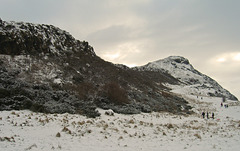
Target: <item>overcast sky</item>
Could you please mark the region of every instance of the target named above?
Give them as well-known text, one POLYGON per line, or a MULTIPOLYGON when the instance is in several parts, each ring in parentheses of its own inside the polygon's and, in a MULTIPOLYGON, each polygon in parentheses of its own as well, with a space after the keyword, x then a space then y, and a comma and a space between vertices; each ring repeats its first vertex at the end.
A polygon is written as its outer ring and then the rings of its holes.
POLYGON ((52 24, 70 32, 76 39, 88 41, 94 47, 96 54, 108 61, 124 64, 130 66, 141 65, 173 55, 183 56, 189 59, 195 68, 201 72, 208 75, 219 82, 222 86, 230 91, 240 99, 240 7, 240 0, 0 0, 0 16, 3 20, 10 21, 12 20, 37 23, 52 24))

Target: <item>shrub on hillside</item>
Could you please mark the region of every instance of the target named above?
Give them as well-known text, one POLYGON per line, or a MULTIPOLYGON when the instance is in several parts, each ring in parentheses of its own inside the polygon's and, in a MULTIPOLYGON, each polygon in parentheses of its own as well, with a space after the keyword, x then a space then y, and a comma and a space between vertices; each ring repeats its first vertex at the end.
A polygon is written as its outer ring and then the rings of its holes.
POLYGON ((93 84, 87 82, 83 82, 80 84, 65 84, 63 87, 64 89, 69 90, 76 93, 76 94, 79 99, 82 99, 85 100, 89 98, 87 97, 94 93, 94 88, 93 84))
POLYGON ((122 88, 121 88, 119 84, 115 82, 111 82, 107 84, 103 87, 106 96, 112 103, 120 105, 129 103, 129 99, 128 99, 126 91, 122 88))
POLYGON ((10 97, 8 96, 10 96, 10 92, 6 89, 2 88, 0 88, 0 98, 10 97))

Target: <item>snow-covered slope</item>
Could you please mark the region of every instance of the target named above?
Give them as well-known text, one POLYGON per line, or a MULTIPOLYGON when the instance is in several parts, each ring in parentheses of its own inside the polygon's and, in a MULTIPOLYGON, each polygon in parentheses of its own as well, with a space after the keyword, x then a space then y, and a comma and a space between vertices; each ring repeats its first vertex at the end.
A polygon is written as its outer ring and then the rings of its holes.
POLYGON ((220 86, 216 81, 206 75, 203 74, 198 71, 190 64, 189 60, 183 57, 177 56, 170 56, 170 57, 160 60, 153 62, 151 62, 146 65, 140 67, 134 68, 141 71, 154 71, 165 72, 171 75, 180 81, 179 85, 172 86, 167 84, 167 85, 173 89, 173 92, 183 91, 187 94, 192 94, 202 96, 212 96, 225 97, 232 100, 237 100, 237 98, 228 91, 220 86))
MULTIPOLYGON (((158 150, 170 151, 174 150, 195 151, 211 150, 218 151, 235 151, 239 150, 240 126, 240 106, 234 102, 229 101, 229 108, 220 107, 221 98, 205 97, 201 99, 189 94, 188 101, 193 104, 197 114, 187 115, 175 115, 163 112, 159 113, 144 113, 132 115, 124 115, 115 113, 111 116, 105 114, 106 111, 99 109, 101 116, 97 118, 87 118, 83 116, 74 114, 51 114, 35 113, 27 110, 17 111, 0 111, 0 149, 6 151, 52 150, 75 151, 83 150, 100 151, 118 151, 122 150, 127 151, 137 151, 141 150, 146 151, 160 151, 158 150), (204 119, 200 116, 202 111, 211 112, 215 112, 215 118, 204 119)), ((110 110, 106 113, 112 113, 110 110)))

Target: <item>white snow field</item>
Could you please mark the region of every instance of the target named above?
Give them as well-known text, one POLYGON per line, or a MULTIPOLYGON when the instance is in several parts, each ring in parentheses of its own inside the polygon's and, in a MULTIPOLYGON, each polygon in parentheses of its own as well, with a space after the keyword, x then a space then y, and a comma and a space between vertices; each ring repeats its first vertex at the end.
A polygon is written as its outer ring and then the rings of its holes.
POLYGON ((240 147, 240 107, 238 102, 228 101, 229 107, 225 108, 220 106, 222 98, 200 97, 189 95, 185 97, 194 108, 193 110, 197 114, 189 115, 175 115, 168 113, 145 113, 133 115, 123 115, 114 113, 114 116, 106 115, 104 110, 98 109, 101 113, 100 117, 92 119, 80 115, 68 114, 53 114, 35 113, 27 110, 21 111, 0 111, 0 151, 35 151, 42 150, 47 151, 52 150, 75 151, 141 151, 172 151, 176 150, 193 151, 209 151, 213 150, 220 151, 238 151, 240 147), (215 119, 204 119, 200 116, 202 111, 215 113, 215 119))

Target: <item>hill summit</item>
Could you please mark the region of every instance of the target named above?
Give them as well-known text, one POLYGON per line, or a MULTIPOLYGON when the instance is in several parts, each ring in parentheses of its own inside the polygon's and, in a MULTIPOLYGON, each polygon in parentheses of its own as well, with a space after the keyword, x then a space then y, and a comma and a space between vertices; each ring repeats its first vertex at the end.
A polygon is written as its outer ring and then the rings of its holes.
POLYGON ((232 100, 237 100, 237 98, 228 91, 221 86, 214 80, 208 76, 203 74, 197 70, 190 64, 189 60, 183 57, 179 56, 172 56, 156 61, 148 63, 149 64, 140 67, 134 68, 141 71, 148 71, 163 72, 167 73, 171 75, 175 78, 179 80, 179 82, 177 86, 173 86, 168 85, 173 89, 173 92, 183 91, 187 94, 191 94, 201 96, 210 96, 221 97, 225 97, 232 100))

